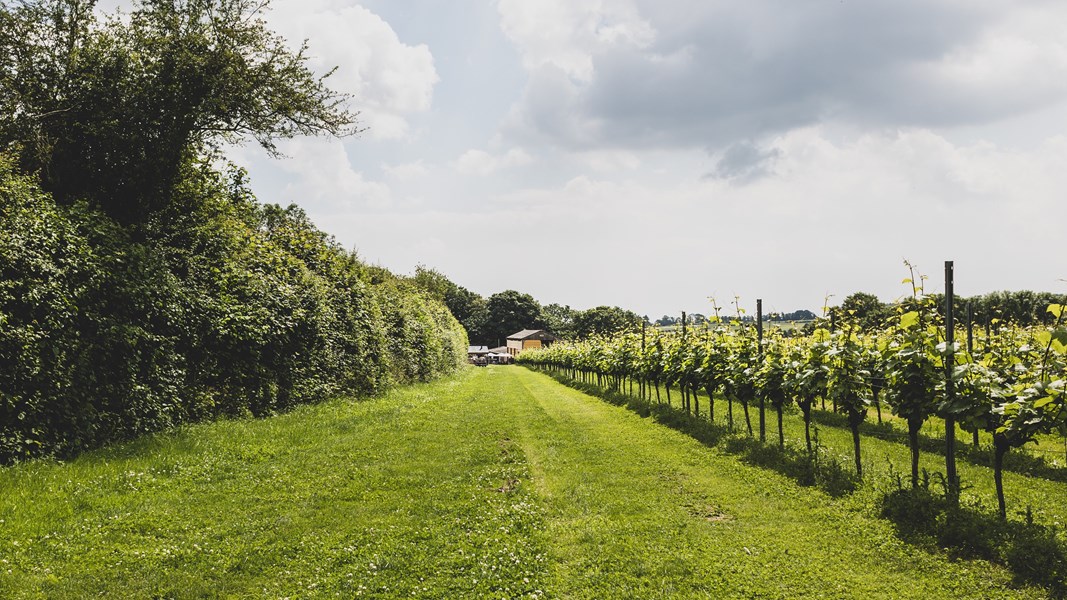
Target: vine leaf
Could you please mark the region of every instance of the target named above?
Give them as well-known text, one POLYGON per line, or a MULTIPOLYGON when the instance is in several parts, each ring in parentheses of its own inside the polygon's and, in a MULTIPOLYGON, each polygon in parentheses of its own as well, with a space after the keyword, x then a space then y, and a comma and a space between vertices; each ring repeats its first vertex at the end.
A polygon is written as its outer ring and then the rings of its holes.
POLYGON ((919 319, 919 313, 916 311, 912 311, 904 314, 900 318, 901 326, 905 328, 909 328, 916 324, 919 319))

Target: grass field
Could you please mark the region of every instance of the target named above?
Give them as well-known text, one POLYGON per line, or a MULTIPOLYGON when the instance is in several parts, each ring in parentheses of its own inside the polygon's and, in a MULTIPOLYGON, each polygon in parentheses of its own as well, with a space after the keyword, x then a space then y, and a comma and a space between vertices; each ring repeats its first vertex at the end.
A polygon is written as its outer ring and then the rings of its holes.
MULTIPOLYGON (((566 387, 544 375, 515 367, 488 367, 432 384, 399 389, 371 401, 336 400, 273 418, 200 425, 86 455, 69 463, 34 462, 0 470, 0 598, 196 598, 200 597, 547 598, 1043 598, 1043 590, 1013 586, 1007 571, 983 561, 949 560, 943 553, 921 550, 898 539, 889 523, 870 512, 861 492, 837 500, 627 411, 566 387)), ((886 447, 868 445, 874 466, 900 445, 875 439, 886 447)), ((821 441, 836 445, 834 428, 824 426, 821 441)), ((965 481, 980 479, 976 472, 964 471, 965 481)))

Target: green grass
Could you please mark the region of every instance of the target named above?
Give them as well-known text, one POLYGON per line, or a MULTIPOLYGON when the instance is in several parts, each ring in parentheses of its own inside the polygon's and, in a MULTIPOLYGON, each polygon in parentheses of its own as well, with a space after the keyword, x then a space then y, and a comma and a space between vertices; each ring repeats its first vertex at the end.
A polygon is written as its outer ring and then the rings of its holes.
POLYGON ((469 373, 459 379, 401 390, 367 402, 335 401, 271 419, 238 421, 199 426, 111 450, 88 454, 69 464, 30 463, 0 473, 0 597, 76 598, 103 595, 126 598, 171 597, 444 597, 466 595, 535 596, 543 566, 541 510, 528 491, 526 465, 507 434, 515 420, 491 401, 495 389, 469 373))
MULTIPOLYGON (((1067 522, 1067 504, 1058 499, 1067 497, 1067 473, 1058 473, 1058 479, 1029 476, 1007 469, 1004 474, 1004 485, 1009 518, 1021 521, 1028 509, 1034 522, 1063 529, 1067 522)), ((906 485, 910 476, 910 452, 907 445, 907 430, 904 421, 891 416, 887 408, 883 406, 883 422, 890 424, 895 435, 886 440, 863 435, 861 442, 861 452, 866 484, 856 495, 859 503, 872 503, 874 496, 894 484, 897 476, 903 476, 906 485)), ((963 486, 961 501, 964 505, 991 513, 997 506, 992 468, 961 459, 956 462, 963 486)), ((851 433, 840 417, 841 426, 815 425, 822 448, 851 470, 854 461, 851 433)), ((799 447, 804 446, 804 427, 800 411, 794 407, 785 414, 783 426, 786 443, 799 447)), ((920 454, 920 467, 931 473, 945 473, 944 455, 925 451, 920 454)), ((777 444, 777 424, 774 409, 768 405, 766 411, 766 436, 768 444, 777 444)), ((932 419, 923 427, 922 434, 931 437, 944 437, 944 421, 932 419)), ((725 426, 727 422, 727 404, 725 399, 716 397, 715 423, 725 426)), ((745 426, 741 405, 734 403, 734 419, 736 431, 743 431, 745 426)), ((749 406, 754 432, 758 437, 758 403, 749 406)), ((958 430, 956 443, 962 448, 971 445, 970 435, 958 430)), ((706 394, 700 394, 700 414, 707 418, 708 406, 706 394)), ((874 409, 870 409, 865 425, 877 424, 874 409)), ((673 406, 678 406, 681 395, 677 389, 672 389, 673 406)), ((1028 449, 1012 449, 1012 453, 1027 453, 1028 449)), ((661 392, 662 399, 666 402, 666 394, 661 392)), ((1055 470, 1050 461, 1049 470, 1055 470)))
POLYGON ((83 456, 69 463, 34 462, 0 470, 0 598, 158 597, 591 598, 910 598, 1042 598, 1042 590, 1012 586, 1007 571, 981 561, 951 561, 943 553, 918 550, 897 538, 888 522, 873 515, 859 493, 837 500, 662 426, 520 367, 489 367, 431 384, 395 390, 381 398, 363 401, 337 400, 274 418, 200 425, 83 456))

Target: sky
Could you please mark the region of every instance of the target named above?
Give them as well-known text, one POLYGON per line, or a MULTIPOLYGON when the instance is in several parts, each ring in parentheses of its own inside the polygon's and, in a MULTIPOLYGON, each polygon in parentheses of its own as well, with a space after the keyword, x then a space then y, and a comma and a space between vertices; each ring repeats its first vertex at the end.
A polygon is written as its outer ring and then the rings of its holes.
POLYGON ((405 274, 422 264, 485 296, 510 288, 577 309, 614 304, 649 316, 712 311, 710 297, 729 310, 736 296, 750 314, 761 297, 765 311, 814 310, 861 290, 889 302, 909 292, 907 260, 927 277, 927 292, 943 291, 944 260, 954 260, 957 295, 1020 289, 1067 292, 1067 2, 1050 0, 275 0, 264 18, 294 45, 307 39, 311 68, 325 74, 335 89, 348 93, 366 131, 354 138, 294 138, 279 145, 286 158, 274 160, 252 144, 232 149, 232 159, 250 171, 252 187, 260 201, 303 206, 317 225, 365 260, 405 274))

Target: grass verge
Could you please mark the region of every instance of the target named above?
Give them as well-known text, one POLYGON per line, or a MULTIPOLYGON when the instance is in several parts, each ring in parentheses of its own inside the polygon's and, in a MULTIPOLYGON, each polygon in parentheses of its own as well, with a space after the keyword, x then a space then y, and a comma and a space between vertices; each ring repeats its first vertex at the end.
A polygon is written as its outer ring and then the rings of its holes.
MULTIPOLYGON (((726 419, 713 421, 706 418, 707 401, 701 403, 706 413, 695 415, 667 403, 647 400, 572 379, 561 373, 548 371, 557 381, 644 416, 739 458, 744 463, 772 470, 802 486, 814 486, 834 497, 841 497, 855 509, 889 519, 901 539, 920 549, 935 553, 944 552, 953 559, 981 558, 1009 567, 1016 581, 1044 586, 1055 598, 1067 596, 1067 558, 1057 515, 1062 508, 1052 494, 1058 482, 1012 475, 1018 493, 1033 501, 1004 523, 984 501, 992 495, 992 479, 988 469, 973 465, 964 466, 966 489, 960 507, 950 507, 938 490, 938 460, 943 466, 943 456, 923 453, 923 484, 917 490, 905 489, 900 466, 909 464, 908 450, 895 439, 864 438, 866 486, 853 473, 851 435, 840 415, 820 413, 814 424, 815 451, 810 455, 802 446, 803 426, 799 415, 786 415, 784 421, 787 444, 779 449, 775 432, 768 431, 767 443, 747 435, 742 421, 735 421, 734 433, 729 430, 726 419), (872 447, 885 461, 870 462, 872 447)), ((774 428, 772 412, 767 424, 774 428)), ((927 438, 924 450, 934 442, 927 438)), ((879 432, 883 426, 873 425, 879 432)))
POLYGON ((468 371, 454 380, 400 389, 370 401, 338 400, 269 419, 233 421, 187 427, 175 433, 87 454, 69 463, 34 462, 0 470, 0 598, 30 598, 375 597, 539 597, 544 563, 541 508, 531 498, 527 465, 514 440, 515 420, 494 401, 498 391, 468 371))

